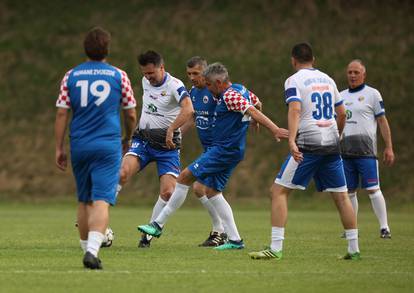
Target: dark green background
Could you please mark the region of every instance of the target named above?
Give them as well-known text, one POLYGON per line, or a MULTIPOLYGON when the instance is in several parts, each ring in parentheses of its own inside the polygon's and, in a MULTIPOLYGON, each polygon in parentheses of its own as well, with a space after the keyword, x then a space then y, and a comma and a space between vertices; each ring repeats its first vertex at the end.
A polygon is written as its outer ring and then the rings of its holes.
MULTIPOLYGON (((99 1, 1 1, 0 5, 0 195, 2 199, 28 200, 73 199, 75 188, 71 172, 61 173, 54 167, 54 135, 53 131, 55 104, 60 81, 66 71, 84 60, 82 41, 86 31, 97 24, 112 32, 112 49, 109 62, 127 71, 131 79, 139 106, 141 94, 140 82, 141 76, 137 66, 136 55, 144 50, 153 49, 162 53, 166 62, 166 70, 189 85, 185 75, 185 61, 193 55, 202 55, 211 62, 222 61, 229 69, 232 81, 242 83, 258 95, 264 103, 264 112, 279 124, 286 127, 286 107, 283 101, 283 81, 293 73, 290 64, 290 48, 297 42, 308 41, 313 45, 317 67, 336 79, 339 89, 346 88, 345 67, 352 58, 361 58, 367 64, 368 83, 382 92, 393 134, 397 163, 391 168, 380 167, 383 191, 390 201, 398 203, 410 202, 414 199, 413 152, 412 89, 414 6, 411 1, 343 1, 99 1)), ((237 168, 225 192, 231 198, 260 200, 267 197, 269 188, 288 151, 286 142, 276 144, 264 128, 259 134, 250 133, 245 161, 237 168)), ((158 180, 154 166, 133 179, 123 192, 120 201, 135 202, 146 199, 153 201, 158 193, 158 180)), ((202 150, 193 132, 185 139, 182 155, 183 165, 187 165, 202 150)), ((317 197, 312 187, 303 197, 310 195, 317 197)))

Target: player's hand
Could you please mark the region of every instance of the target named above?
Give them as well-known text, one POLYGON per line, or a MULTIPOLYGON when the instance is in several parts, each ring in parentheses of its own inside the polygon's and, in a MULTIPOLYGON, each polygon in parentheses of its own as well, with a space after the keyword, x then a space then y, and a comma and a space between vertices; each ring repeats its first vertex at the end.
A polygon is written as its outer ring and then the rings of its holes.
POLYGON ((280 142, 281 139, 287 139, 288 137, 289 131, 286 129, 282 128, 278 128, 275 133, 274 136, 277 142, 280 142))
POLYGON ((57 166, 60 170, 65 171, 67 167, 67 156, 65 152, 66 151, 61 150, 57 150, 56 153, 55 162, 57 166))
POLYGON ((392 148, 385 148, 383 154, 383 163, 387 166, 392 166, 395 160, 395 156, 393 151, 392 148))
POLYGON ((299 150, 295 142, 289 142, 289 146, 291 154, 296 162, 299 163, 301 163, 303 160, 303 153, 299 151, 299 150))
POLYGON ((166 144, 169 149, 175 149, 176 147, 176 146, 173 141, 173 137, 174 131, 170 128, 168 128, 166 136, 166 144))

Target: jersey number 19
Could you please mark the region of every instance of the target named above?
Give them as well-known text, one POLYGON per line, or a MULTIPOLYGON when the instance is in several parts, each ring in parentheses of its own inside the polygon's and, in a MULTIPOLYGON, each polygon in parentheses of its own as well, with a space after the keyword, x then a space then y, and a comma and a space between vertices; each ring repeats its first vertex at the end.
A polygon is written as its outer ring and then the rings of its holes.
POLYGON ((87 107, 88 103, 88 97, 89 93, 99 98, 95 101, 95 105, 99 106, 107 99, 110 93, 110 86, 108 82, 104 80, 97 80, 93 82, 92 82, 89 87, 89 81, 87 80, 78 80, 76 84, 76 87, 80 87, 81 95, 81 107, 87 107))

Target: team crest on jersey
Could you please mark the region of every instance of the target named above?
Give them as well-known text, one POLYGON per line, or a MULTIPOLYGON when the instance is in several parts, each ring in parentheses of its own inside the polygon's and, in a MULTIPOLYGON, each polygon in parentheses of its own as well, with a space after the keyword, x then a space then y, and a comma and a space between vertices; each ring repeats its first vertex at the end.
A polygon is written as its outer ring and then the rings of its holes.
POLYGON ((210 101, 209 100, 208 96, 204 96, 203 99, 203 103, 206 104, 210 101))
POLYGON ((192 96, 192 101, 195 102, 196 98, 195 100, 195 96, 192 96))
POLYGON ((161 94, 161 96, 166 96, 167 94, 167 92, 166 91, 162 91, 161 94))
POLYGON ((157 112, 157 107, 155 105, 151 103, 151 104, 148 105, 148 110, 154 113, 155 112, 157 112))
POLYGON ((366 98, 364 96, 360 96, 358 99, 359 102, 361 102, 366 98))

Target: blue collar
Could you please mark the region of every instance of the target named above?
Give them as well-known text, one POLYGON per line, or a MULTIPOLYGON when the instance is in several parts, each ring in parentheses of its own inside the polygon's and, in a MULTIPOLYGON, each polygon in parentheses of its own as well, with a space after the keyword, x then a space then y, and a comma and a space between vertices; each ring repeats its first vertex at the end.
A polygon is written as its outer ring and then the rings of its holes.
POLYGON ((164 77, 161 83, 158 84, 153 87, 158 87, 162 86, 165 82, 168 76, 168 74, 169 73, 165 72, 164 77))
POLYGON ((351 93, 354 93, 362 90, 363 88, 364 90, 365 84, 365 83, 362 84, 354 88, 350 88, 347 90, 351 93))

